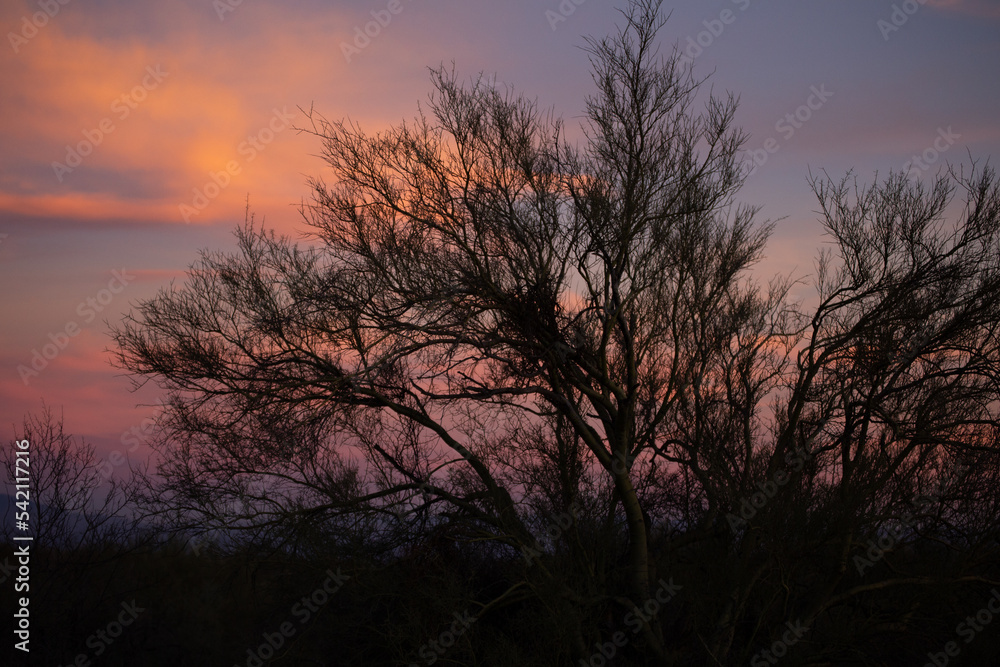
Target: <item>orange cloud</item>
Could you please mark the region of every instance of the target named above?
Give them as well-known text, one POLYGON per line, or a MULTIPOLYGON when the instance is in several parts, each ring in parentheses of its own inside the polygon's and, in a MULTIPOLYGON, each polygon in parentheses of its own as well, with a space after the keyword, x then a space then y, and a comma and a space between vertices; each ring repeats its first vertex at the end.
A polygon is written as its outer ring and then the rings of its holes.
MULTIPOLYGON (((242 219, 248 195, 253 209, 273 215, 270 221, 302 226, 291 205, 310 195, 305 186, 306 174, 321 172, 322 163, 310 154, 318 153, 318 141, 291 128, 307 123, 296 107, 316 102, 317 108, 334 117, 344 110, 343 100, 364 100, 373 74, 387 80, 411 74, 391 71, 406 55, 406 45, 383 34, 378 45, 383 58, 347 63, 338 44, 350 37, 350 26, 365 17, 338 7, 318 15, 298 16, 281 7, 246 4, 219 21, 215 13, 181 5, 149 6, 144 17, 106 15, 107 23, 95 24, 93 14, 67 5, 18 50, 12 67, 0 68, 0 86, 13 102, 3 105, 8 121, 0 130, 0 140, 7 149, 0 158, 0 173, 17 174, 0 183, 0 212, 77 219, 81 221, 120 220, 205 224, 242 219), (107 38, 120 20, 123 35, 138 21, 157 25, 159 39, 107 38), (275 116, 296 116, 290 122, 276 123, 275 116), (317 53, 316 44, 325 44, 329 52, 317 53), (186 216, 182 205, 197 209, 186 216)), ((19 18, 37 9, 31 2, 9 5, 0 18, 5 25, 18 25, 19 18)), ((352 108, 352 116, 380 117, 376 99, 352 108)))

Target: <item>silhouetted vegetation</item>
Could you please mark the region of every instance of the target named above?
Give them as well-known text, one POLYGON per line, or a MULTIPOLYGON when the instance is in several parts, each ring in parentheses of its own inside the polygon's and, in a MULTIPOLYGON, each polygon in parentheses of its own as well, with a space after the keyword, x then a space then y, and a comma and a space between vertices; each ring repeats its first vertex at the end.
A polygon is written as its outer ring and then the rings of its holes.
POLYGON ((117 364, 167 393, 167 406, 155 434, 157 467, 137 470, 111 507, 131 528, 68 544, 54 538, 40 547, 36 627, 61 629, 37 643, 49 662, 67 664, 126 600, 145 609, 98 664, 254 665, 258 648, 287 621, 293 631, 268 658, 272 664, 345 665, 920 665, 955 641, 959 664, 980 664, 1000 651, 1000 631, 974 618, 1000 588, 1000 182, 989 164, 941 175, 928 187, 895 173, 873 184, 811 176, 827 237, 814 274, 816 301, 809 307, 790 301, 791 278, 761 283, 751 274, 773 226, 735 198, 747 175, 734 98, 708 95, 675 53, 658 52, 659 1, 631 2, 617 35, 587 42, 596 90, 588 100, 582 145, 566 142, 560 121, 483 77, 463 85, 452 71, 436 69, 427 114, 374 136, 347 122, 310 118, 334 182, 312 181, 313 201, 302 208, 314 242, 305 248, 247 221, 234 254, 205 252, 183 284, 142 303, 114 331, 117 364), (301 623, 295 606, 313 594, 326 600, 301 623))

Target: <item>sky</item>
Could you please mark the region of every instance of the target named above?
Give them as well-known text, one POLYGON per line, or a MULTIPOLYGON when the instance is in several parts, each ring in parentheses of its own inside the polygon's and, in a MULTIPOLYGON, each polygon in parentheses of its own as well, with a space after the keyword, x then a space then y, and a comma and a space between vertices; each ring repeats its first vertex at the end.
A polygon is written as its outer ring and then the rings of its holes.
MULTIPOLYGON (((152 385, 135 392, 128 376, 110 364, 108 326, 172 280, 180 282, 201 249, 228 250, 249 206, 259 222, 297 238, 306 230, 296 207, 310 196, 307 178, 325 174, 318 139, 302 131, 310 107, 330 120, 346 118, 373 132, 414 117, 431 88, 427 68, 452 63, 463 79, 484 73, 506 83, 577 127, 592 85, 583 37, 609 35, 622 18, 610 0, 294 0, 163 0, 155 3, 109 0, 3 0, 0 11, 0 266, 0 426, 8 442, 25 415, 47 405, 64 417, 66 430, 93 443, 103 461, 142 460, 160 392, 152 385)), ((927 183, 946 165, 1000 157, 1000 0, 708 0, 664 2, 669 19, 661 32, 662 49, 680 48, 716 94, 731 92, 741 99, 736 122, 751 135, 744 158, 758 163, 739 200, 763 206, 761 218, 779 221, 758 272, 763 279, 780 272, 808 280, 817 251, 825 243, 807 176, 825 171, 837 179, 852 169, 863 184, 900 169, 927 183)))

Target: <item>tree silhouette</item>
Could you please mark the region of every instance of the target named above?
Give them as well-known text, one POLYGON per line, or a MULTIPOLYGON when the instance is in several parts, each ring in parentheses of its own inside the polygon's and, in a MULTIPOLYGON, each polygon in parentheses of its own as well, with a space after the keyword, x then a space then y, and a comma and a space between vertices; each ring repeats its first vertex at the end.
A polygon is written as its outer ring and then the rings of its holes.
MULTIPOLYGON (((989 552, 998 494, 967 486, 996 481, 1000 194, 992 168, 940 177, 929 190, 898 175, 852 194, 847 180, 811 179, 833 249, 817 263, 818 306, 810 313, 788 301, 789 280, 759 284, 748 271, 763 254, 771 225, 734 199, 748 172, 739 157, 745 135, 734 126, 735 100, 706 94, 678 55, 658 52, 659 1, 630 3, 617 35, 587 42, 596 90, 587 100, 582 143, 565 141, 562 123, 524 98, 481 77, 463 85, 452 70, 434 69, 429 105, 415 120, 371 136, 352 123, 310 116, 334 182, 312 180, 313 201, 302 209, 314 242, 303 248, 248 221, 235 254, 205 252, 183 288, 173 286, 141 304, 114 332, 118 364, 171 393, 161 434, 159 477, 147 479, 149 507, 187 526, 315 554, 352 544, 372 559, 419 557, 418 544, 459 544, 512 569, 501 587, 471 603, 479 616, 532 601, 549 612, 546 626, 565 655, 584 660, 672 577, 685 586, 683 600, 654 617, 644 613, 628 652, 708 664, 745 662, 788 622, 803 620, 813 635, 799 647, 820 660, 846 660, 853 643, 914 630, 914 623, 890 626, 874 609, 871 594, 909 583, 993 582, 979 555, 989 552), (853 557, 956 459, 973 470, 922 506, 898 537, 899 545, 933 537, 973 558, 948 561, 944 575, 892 555, 864 577, 855 572, 853 557), (956 183, 966 188, 968 205, 953 225, 944 220, 956 183), (849 604, 860 610, 846 627, 836 621, 849 604)), ((928 601, 915 592, 904 604, 925 610, 928 601)))
POLYGON ((0 452, 0 461, 9 475, 10 489, 16 489, 16 477, 23 477, 21 493, 8 496, 3 531, 5 540, 9 541, 16 531, 15 517, 27 512, 28 533, 37 549, 77 549, 102 547, 123 542, 131 535, 135 537, 135 526, 130 524, 127 508, 129 499, 128 484, 112 478, 107 481, 107 489, 101 489, 105 481, 94 446, 65 432, 62 416, 55 416, 50 407, 44 406, 39 414, 25 416, 19 431, 15 431, 15 441, 29 441, 25 449, 11 447, 0 452), (17 451, 23 451, 20 470, 16 465, 17 451))

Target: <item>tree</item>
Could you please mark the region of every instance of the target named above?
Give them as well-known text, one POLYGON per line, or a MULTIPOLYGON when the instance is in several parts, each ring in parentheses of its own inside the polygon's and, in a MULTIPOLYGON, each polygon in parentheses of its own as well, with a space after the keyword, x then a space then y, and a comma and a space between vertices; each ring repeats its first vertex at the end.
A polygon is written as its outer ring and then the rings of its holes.
MULTIPOLYGON (((616 36, 587 42, 596 91, 587 101, 582 145, 566 142, 561 122, 483 76, 463 85, 452 70, 434 69, 427 114, 373 136, 348 122, 310 117, 335 181, 312 180, 313 202, 302 209, 314 242, 305 249, 248 221, 238 232, 237 253, 204 252, 184 287, 172 286, 139 306, 114 332, 118 364, 169 391, 158 479, 149 478, 149 504, 203 530, 217 529, 285 549, 360 549, 370 559, 404 558, 438 539, 508 565, 507 585, 473 601, 478 615, 530 600, 546 611, 559 658, 585 659, 673 576, 691 592, 680 611, 643 614, 629 652, 719 664, 745 660, 794 613, 813 628, 848 602, 920 577, 890 575, 862 585, 849 572, 853 552, 960 452, 995 467, 1000 196, 992 169, 951 177, 968 188, 969 207, 953 229, 941 221, 952 190, 944 177, 929 192, 897 175, 850 198, 846 183, 812 180, 835 251, 818 262, 819 306, 810 314, 787 302, 788 279, 759 285, 748 272, 763 253, 771 225, 734 199, 747 174, 739 155, 746 136, 734 126, 736 99, 707 95, 676 52, 660 55, 655 38, 663 24, 657 0, 631 2, 616 36)), ((982 508, 997 505, 987 494, 959 506, 940 494, 905 539, 953 519, 971 520, 969 534, 983 529, 982 508)))
POLYGON ((927 188, 897 173, 869 187, 827 177, 810 177, 833 250, 821 254, 816 267, 817 306, 800 316, 805 325, 791 347, 778 348, 777 363, 755 367, 735 361, 755 345, 774 345, 766 335, 737 350, 713 390, 697 390, 695 400, 725 408, 683 412, 665 436, 673 439, 665 456, 698 474, 696 529, 684 531, 683 543, 702 542, 698 555, 718 561, 719 588, 701 591, 703 626, 714 629, 707 647, 714 660, 746 660, 771 641, 767 632, 797 618, 816 632, 813 660, 858 660, 861 640, 871 656, 880 651, 879 640, 898 641, 950 605, 959 613, 966 607, 940 592, 943 586, 996 584, 999 572, 987 563, 996 558, 996 483, 1000 475, 998 393, 1000 302, 1000 184, 993 169, 973 167, 970 173, 948 172, 927 188), (780 382, 769 386, 777 410, 764 423, 759 405, 745 400, 754 384, 776 375, 780 382), (956 186, 965 190, 966 206, 949 222, 956 186), (873 593, 905 588, 893 598, 872 598, 873 593), (852 628, 838 616, 852 606, 852 628), (713 533, 725 513, 725 533, 713 533), (938 554, 933 545, 944 546, 950 555, 938 554), (706 451, 717 454, 699 465, 706 451))
MULTIPOLYGON (((30 600, 30 637, 20 645, 13 641, 0 651, 6 665, 21 661, 26 646, 37 659, 54 664, 80 650, 82 639, 94 631, 94 618, 102 618, 110 605, 120 614, 120 584, 127 559, 136 557, 153 539, 136 517, 128 480, 105 479, 94 445, 65 431, 62 415, 43 405, 41 412, 26 415, 0 456, 9 483, 0 546, 0 579, 4 584, 4 606, 15 608, 22 600, 30 600)), ((24 627, 16 617, 11 616, 8 633, 24 627)))
POLYGON ((45 406, 40 414, 25 416, 19 435, 15 432, 15 441, 29 441, 26 451, 16 447, 5 448, 0 455, 0 460, 9 476, 10 488, 15 488, 16 459, 22 459, 20 476, 27 477, 27 489, 20 489, 27 494, 9 495, 3 536, 9 540, 14 534, 15 501, 25 501, 29 515, 28 530, 35 548, 41 550, 61 550, 100 547, 127 540, 131 529, 127 510, 128 500, 127 485, 115 479, 108 480, 107 488, 101 489, 105 478, 100 473, 94 446, 65 432, 62 417, 57 417, 45 406), (27 457, 18 457, 17 451, 27 452, 27 457))

